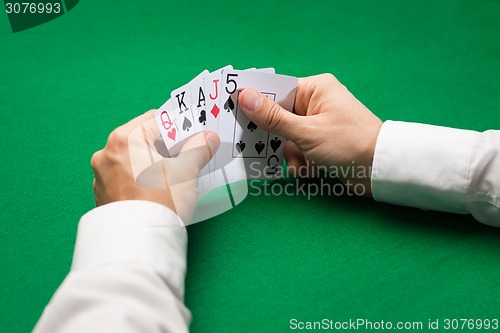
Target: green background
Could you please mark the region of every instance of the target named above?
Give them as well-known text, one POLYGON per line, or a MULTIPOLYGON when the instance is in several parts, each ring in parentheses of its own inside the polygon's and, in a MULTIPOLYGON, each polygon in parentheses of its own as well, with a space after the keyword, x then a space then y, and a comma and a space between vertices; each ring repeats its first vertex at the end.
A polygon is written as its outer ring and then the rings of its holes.
MULTIPOLYGON (((148 109, 159 107, 169 96, 170 91, 188 81, 206 67, 210 71, 230 63, 236 68, 275 67, 277 72, 302 77, 330 71, 381 119, 407 120, 477 130, 499 128, 500 0, 438 0, 400 1, 393 0, 200 2, 180 1, 109 1, 85 0, 61 18, 13 35, 5 13, 0 14, 0 137, 1 141, 0 242, 0 331, 5 332, 25 332, 32 329, 48 301, 69 270, 79 217, 94 207, 90 158, 93 152, 103 147, 111 130, 148 109)), ((431 318, 500 318, 500 243, 498 230, 480 224, 470 217, 396 207, 362 198, 344 197, 250 197, 228 213, 188 228, 189 244, 186 302, 193 314, 192 332, 288 332, 290 320, 352 319, 425 321, 431 318)))

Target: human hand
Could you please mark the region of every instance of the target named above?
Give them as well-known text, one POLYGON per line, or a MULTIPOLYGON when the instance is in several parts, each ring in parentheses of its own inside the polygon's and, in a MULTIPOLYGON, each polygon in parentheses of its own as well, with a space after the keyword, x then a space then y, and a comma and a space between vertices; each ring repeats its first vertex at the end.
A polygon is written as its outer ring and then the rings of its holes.
POLYGON ((334 167, 340 172, 339 177, 343 182, 350 186, 361 184, 365 187, 365 195, 371 196, 370 175, 377 137, 383 122, 360 102, 330 73, 310 77, 300 78, 297 87, 294 110, 295 114, 283 109, 280 105, 266 98, 255 89, 244 89, 239 96, 239 104, 247 116, 257 125, 273 133, 285 136, 288 140, 285 149, 285 156, 290 172, 295 175, 300 173, 301 168, 307 168, 311 165, 329 167, 334 167))
POLYGON ((218 149, 220 142, 216 133, 212 132, 199 133, 192 137, 183 147, 178 157, 174 158, 164 158, 157 150, 158 143, 161 139, 154 117, 155 110, 151 110, 113 131, 109 136, 106 146, 92 155, 91 164, 95 175, 94 186, 94 193, 97 206, 121 200, 145 200, 159 203, 171 209, 179 215, 186 223, 189 219, 196 202, 197 194, 197 182, 200 171, 218 149))

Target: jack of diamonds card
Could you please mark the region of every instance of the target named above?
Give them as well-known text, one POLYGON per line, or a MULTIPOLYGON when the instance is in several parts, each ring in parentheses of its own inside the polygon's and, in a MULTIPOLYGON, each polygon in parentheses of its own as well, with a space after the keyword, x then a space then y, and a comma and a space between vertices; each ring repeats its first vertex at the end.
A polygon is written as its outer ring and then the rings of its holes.
POLYGON ((232 66, 228 65, 209 74, 204 77, 204 91, 205 97, 206 119, 206 129, 211 131, 218 132, 217 128, 218 122, 218 117, 221 111, 220 98, 221 85, 222 73, 228 70, 232 70, 232 66))

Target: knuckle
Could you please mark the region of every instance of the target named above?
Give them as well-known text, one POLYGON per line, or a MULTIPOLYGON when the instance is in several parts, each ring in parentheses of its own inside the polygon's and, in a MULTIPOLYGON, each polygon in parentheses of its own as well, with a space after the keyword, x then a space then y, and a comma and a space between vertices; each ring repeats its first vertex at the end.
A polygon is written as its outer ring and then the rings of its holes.
POLYGON ((127 144, 128 140, 128 134, 125 130, 120 127, 111 132, 108 138, 108 144, 111 145, 122 145, 127 144))
POLYGON ((92 156, 90 161, 91 167, 95 170, 98 166, 100 163, 101 158, 102 154, 102 151, 100 150, 98 151, 96 151, 92 156))
POLYGON ((326 80, 332 80, 336 79, 334 75, 330 73, 324 73, 320 75, 320 77, 326 80))
POLYGON ((267 129, 271 131, 279 125, 283 116, 281 107, 279 104, 275 103, 269 101, 266 109, 264 122, 267 129))
POLYGON ((334 83, 338 81, 336 77, 333 74, 329 73, 325 73, 321 75, 323 77, 321 77, 326 83, 330 83, 330 84, 334 83))
POLYGON ((338 83, 338 80, 333 74, 329 73, 323 73, 325 74, 321 74, 320 77, 324 82, 331 85, 331 84, 335 84, 338 83))
POLYGON ((343 86, 340 82, 333 74, 329 73, 324 73, 319 76, 319 80, 318 80, 316 88, 323 94, 329 94, 332 90, 333 89, 338 89, 343 86))

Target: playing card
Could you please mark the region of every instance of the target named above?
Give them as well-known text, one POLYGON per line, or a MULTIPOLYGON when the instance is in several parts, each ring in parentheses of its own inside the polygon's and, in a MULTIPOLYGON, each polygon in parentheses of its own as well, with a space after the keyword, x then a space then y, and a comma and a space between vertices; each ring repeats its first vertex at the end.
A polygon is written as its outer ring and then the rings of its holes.
MULTIPOLYGON (((165 104, 156 111, 155 116, 167 149, 170 156, 176 156, 187 139, 194 134, 203 130, 203 126, 196 120, 192 105, 191 96, 191 90, 190 83, 189 83, 171 92, 171 98, 165 104)), ((195 79, 205 74, 209 71, 202 71, 195 79)))
MULTIPOLYGON (((203 82, 205 98, 206 122, 205 130, 208 130, 218 132, 217 125, 221 108, 220 101, 220 94, 222 73, 226 70, 233 70, 233 66, 229 65, 205 75, 203 82)), ((216 172, 214 169, 213 161, 210 161, 206 168, 202 171, 210 175, 211 183, 210 187, 214 188, 219 186, 226 185, 220 169, 216 172)))
POLYGON ((221 147, 214 157, 214 169, 217 169, 233 160, 243 159, 246 170, 245 174, 246 178, 259 179, 275 178, 281 175, 285 138, 268 132, 258 127, 248 119, 238 105, 238 93, 245 88, 254 88, 259 90, 266 96, 288 110, 292 110, 294 104, 296 87, 298 80, 293 77, 256 71, 248 71, 228 70, 223 72, 221 94, 221 103, 223 107, 218 119, 218 131, 221 141, 221 147))
MULTIPOLYGON (((211 91, 213 95, 209 95, 209 99, 216 97, 213 102, 209 101, 207 105, 208 118, 207 123, 207 130, 215 131, 221 136, 227 136, 232 129, 228 127, 220 127, 220 118, 226 118, 232 115, 227 115, 229 109, 234 108, 231 100, 224 99, 220 98, 227 95, 222 88, 223 85, 222 78, 225 72, 233 70, 232 66, 227 66, 219 70, 221 75, 215 75, 207 80, 208 76, 205 77, 205 90, 207 94, 211 91)), ((220 158, 220 163, 215 168, 215 157, 210 161, 208 169, 211 179, 211 186, 216 187, 246 179, 246 171, 242 162, 237 160, 231 159, 229 155, 223 154, 220 158)), ((262 69, 250 68, 242 71, 269 73, 274 73, 274 68, 266 68, 262 69)), ((231 148, 231 142, 221 142, 220 150, 226 151, 231 148)))
POLYGON ((209 73, 208 70, 204 70, 188 83, 172 91, 171 96, 172 103, 177 115, 176 120, 179 119, 177 123, 181 128, 182 130, 180 134, 181 140, 203 130, 203 127, 198 120, 197 114, 192 97, 192 85, 197 82, 209 73))
POLYGON ((220 100, 220 96, 222 73, 227 70, 232 70, 232 66, 228 65, 209 74, 204 77, 204 91, 206 99, 206 129, 217 132, 217 122, 221 109, 220 100))
POLYGON ((256 71, 261 72, 275 74, 275 69, 273 68, 259 68, 261 69, 256 69, 256 71))
POLYGON ((238 95, 242 89, 250 87, 260 90, 266 97, 279 103, 286 109, 291 110, 294 102, 297 79, 292 77, 276 75, 273 68, 251 69, 241 71, 233 70, 232 66, 227 66, 211 73, 205 70, 187 84, 173 91, 170 99, 161 106, 155 114, 155 119, 170 157, 176 157, 183 144, 194 134, 200 131, 209 130, 217 132, 221 139, 220 148, 211 161, 201 172, 198 182, 198 205, 192 223, 217 215, 241 202, 247 196, 246 178, 266 179, 280 177, 283 158, 284 138, 267 132, 248 119, 238 106, 238 95), (204 196, 218 187, 228 185, 217 196, 204 196))
POLYGON ((191 95, 190 100, 193 105, 193 113, 195 117, 195 120, 202 130, 206 130, 206 122, 207 118, 206 105, 206 97, 204 83, 204 77, 210 73, 206 70, 192 80, 190 83, 191 95))
MULTIPOLYGON (((174 123, 173 110, 172 104, 169 98, 160 108, 156 110, 155 115, 155 119, 160 131, 162 139, 163 139, 168 150, 168 148, 173 146, 179 142, 178 130, 176 124, 174 123)), ((168 151, 169 155, 170 155, 170 151, 168 151)))
MULTIPOLYGON (((179 139, 177 126, 173 120, 175 111, 172 105, 172 101, 170 99, 160 107, 155 113, 155 119, 160 131, 161 136, 166 147, 158 147, 159 152, 161 150, 163 155, 167 157, 174 157, 178 155, 182 146, 190 138, 186 138, 183 140, 179 139)), ((201 170, 198 182, 198 198, 200 199, 216 187, 211 184, 208 166, 206 166, 201 170)), ((220 169, 218 173, 221 173, 220 169)))

